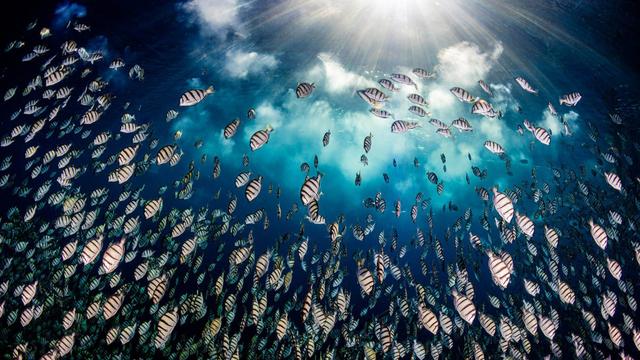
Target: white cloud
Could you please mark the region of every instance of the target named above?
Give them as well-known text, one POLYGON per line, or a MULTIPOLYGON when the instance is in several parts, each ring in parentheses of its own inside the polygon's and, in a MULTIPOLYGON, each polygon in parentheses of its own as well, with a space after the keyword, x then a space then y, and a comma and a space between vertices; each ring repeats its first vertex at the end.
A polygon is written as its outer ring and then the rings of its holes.
POLYGON ((496 43, 492 52, 483 53, 477 45, 465 41, 446 48, 438 52, 438 63, 436 70, 443 85, 454 86, 472 86, 476 84, 478 80, 484 79, 494 64, 503 52, 503 48, 500 43, 496 43))
POLYGON ((259 53, 254 51, 248 52, 237 49, 226 51, 225 71, 232 77, 239 78, 245 78, 249 75, 264 73, 262 72, 273 69, 277 66, 278 60, 272 55, 259 53))
POLYGON ((191 0, 183 5, 184 9, 198 17, 198 21, 203 25, 202 29, 220 37, 225 37, 229 31, 242 31, 242 26, 239 14, 240 5, 239 0, 191 0))
POLYGON ((307 75, 309 79, 305 81, 322 83, 322 89, 332 94, 340 94, 352 92, 358 89, 376 85, 373 81, 345 69, 342 64, 326 53, 319 53, 318 58, 323 64, 314 67, 309 71, 307 75))

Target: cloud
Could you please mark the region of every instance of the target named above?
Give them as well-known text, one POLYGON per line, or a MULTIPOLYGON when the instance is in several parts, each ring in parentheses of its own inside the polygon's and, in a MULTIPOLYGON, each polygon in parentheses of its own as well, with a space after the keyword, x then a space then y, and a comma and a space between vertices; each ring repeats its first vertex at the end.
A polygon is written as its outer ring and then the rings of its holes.
POLYGON ((249 75, 259 74, 277 67, 278 61, 273 55, 263 54, 253 51, 248 52, 237 49, 226 51, 225 71, 232 77, 237 78, 245 78, 249 75))
POLYGON ((465 41, 446 48, 438 52, 438 63, 436 70, 440 78, 443 85, 458 86, 472 86, 476 84, 478 80, 484 79, 489 72, 493 65, 501 55, 503 51, 503 47, 500 43, 496 43, 492 51, 484 54, 477 45, 465 41))
POLYGON ((315 66, 307 73, 309 79, 305 81, 321 83, 323 90, 331 94, 337 94, 350 93, 358 89, 366 87, 374 86, 376 83, 357 74, 346 70, 343 65, 327 53, 319 53, 318 58, 322 64, 315 66))
POLYGON ((223 38, 230 32, 235 32, 242 31, 242 25, 239 12, 241 6, 238 0, 191 0, 182 5, 185 10, 197 16, 197 20, 202 26, 202 30, 223 38))

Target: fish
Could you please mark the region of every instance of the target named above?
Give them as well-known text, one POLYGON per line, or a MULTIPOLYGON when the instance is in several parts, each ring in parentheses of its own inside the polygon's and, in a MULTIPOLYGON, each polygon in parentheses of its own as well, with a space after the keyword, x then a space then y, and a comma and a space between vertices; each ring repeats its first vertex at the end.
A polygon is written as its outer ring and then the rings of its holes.
POLYGON ((532 94, 538 94, 538 90, 532 87, 528 81, 522 77, 516 77, 515 80, 518 85, 524 90, 532 94))
POLYGON ((417 91, 417 84, 408 76, 404 74, 398 73, 394 73, 390 76, 392 81, 405 85, 413 86, 417 91))
POLYGON ((577 104, 582 98, 581 94, 578 92, 573 92, 568 94, 564 95, 559 98, 559 104, 567 106, 572 107, 576 106, 577 104))
POLYGON ((392 123, 391 128, 391 132, 394 133, 404 133, 410 130, 415 129, 420 127, 420 125, 416 122, 407 121, 403 120, 397 120, 392 123))
POLYGON ((208 88, 204 89, 198 89, 190 90, 186 92, 180 97, 179 102, 179 106, 186 107, 195 105, 200 102, 206 97, 211 94, 215 92, 213 86, 209 86, 208 88))
POLYGON ((297 98, 305 98, 311 95, 312 93, 315 89, 315 83, 309 83, 303 82, 298 84, 296 87, 295 92, 297 98))
POLYGON ((251 151, 255 151, 259 149, 269 142, 270 137, 270 133, 274 130, 269 124, 266 128, 259 130, 252 134, 250 138, 250 145, 251 151))
POLYGON ((478 98, 474 97, 466 90, 462 88, 458 87, 454 87, 450 89, 450 91, 453 95, 455 95, 458 100, 465 103, 474 103, 479 100, 478 98))

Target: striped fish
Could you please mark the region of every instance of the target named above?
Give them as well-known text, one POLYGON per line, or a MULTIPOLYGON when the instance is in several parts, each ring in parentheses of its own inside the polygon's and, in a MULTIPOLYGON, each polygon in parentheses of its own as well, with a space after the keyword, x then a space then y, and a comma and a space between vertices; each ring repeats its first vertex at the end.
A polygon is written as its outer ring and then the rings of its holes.
POLYGON ((80 263, 84 265, 88 265, 92 263, 97 257, 101 251, 103 242, 103 235, 99 234, 85 245, 80 255, 79 259, 80 263))
POLYGON ((508 196, 500 192, 494 187, 492 190, 494 195, 493 199, 493 203, 494 207, 503 220, 509 224, 514 214, 514 209, 512 201, 508 196))
POLYGON ((367 153, 370 151, 372 144, 372 134, 370 133, 369 135, 365 137, 363 144, 363 148, 366 154, 367 153))
POLYGON ((452 126, 456 128, 460 131, 463 132, 472 131, 473 129, 471 125, 468 120, 462 117, 452 121, 452 126))
POLYGON ((378 82, 382 87, 388 90, 395 92, 399 91, 400 89, 396 87, 392 81, 388 79, 380 79, 378 82))
POLYGON ((285 312, 280 318, 276 326, 276 333, 278 341, 281 341, 284 337, 289 324, 288 319, 288 314, 285 312))
POLYGON ((378 101, 368 95, 365 91, 366 90, 357 90, 356 93, 358 96, 373 108, 375 109, 379 109, 383 107, 384 103, 380 101, 378 101))
POLYGON ((533 133, 536 139, 541 143, 545 145, 549 145, 551 140, 549 132, 545 129, 544 128, 536 127, 537 128, 533 129, 533 133))
POLYGON ((489 336, 493 337, 495 334, 497 328, 495 322, 491 317, 487 315, 480 311, 479 316, 479 321, 482 327, 489 336))
POLYGON ((435 314, 424 305, 421 302, 418 306, 418 317, 423 327, 434 335, 438 334, 437 333, 439 328, 439 324, 438 319, 435 314))
POLYGON ((160 349, 164 348, 165 343, 168 341, 172 333, 178 322, 179 316, 178 311, 178 307, 174 307, 173 310, 167 312, 160 317, 158 325, 157 330, 156 336, 154 340, 154 344, 155 348, 160 349))
POLYGON ((407 121, 401 120, 397 120, 392 123, 391 128, 391 132, 394 133, 404 133, 410 130, 415 129, 420 127, 420 125, 416 122, 407 121))
POLYGON ((522 310, 522 319, 525 325, 525 327, 535 338, 538 333, 538 323, 534 311, 533 307, 529 303, 525 303, 522 310))
POLYGON ((55 349, 55 354, 61 358, 70 353, 72 350, 75 343, 75 333, 71 333, 62 337, 61 339, 56 342, 55 349))
POLYGON ((476 315, 476 311, 475 306, 471 300, 466 296, 453 289, 452 292, 454 306, 456 310, 462 319, 466 321, 468 324, 472 324, 474 320, 476 315))
POLYGON ((34 281, 34 282, 24 287, 21 293, 21 300, 23 305, 25 306, 29 304, 33 299, 34 298, 37 291, 38 283, 38 281, 34 281))
POLYGON ((588 222, 590 229, 590 234, 598 246, 604 251, 606 247, 608 242, 608 236, 604 229, 598 224, 594 223, 592 219, 589 219, 588 222))
POLYGON ((477 99, 479 98, 474 97, 466 90, 462 88, 458 87, 454 87, 450 89, 450 91, 453 95, 455 95, 458 100, 465 103, 473 103, 479 100, 477 99))
POLYGON ((496 142, 489 140, 488 140, 484 142, 484 147, 494 154, 498 154, 499 155, 504 153, 505 151, 503 147, 501 145, 496 142))
POLYGON ((321 194, 320 189, 320 182, 322 177, 320 173, 317 175, 309 178, 305 180, 300 190, 300 196, 302 204, 306 206, 310 204, 314 200, 319 200, 321 194))
POLYGON ((438 119, 433 118, 431 119, 430 119, 429 123, 439 129, 444 129, 448 128, 448 125, 438 119))
POLYGON ((530 238, 533 237, 534 231, 534 225, 530 218, 529 219, 526 215, 522 215, 517 212, 515 212, 516 219, 516 223, 521 232, 530 238))
POLYGON ((251 172, 240 172, 236 177, 235 182, 235 186, 238 188, 244 186, 249 182, 249 177, 250 179, 251 172))
POLYGON ((159 212, 162 208, 163 204, 163 200, 160 196, 159 198, 152 200, 149 201, 145 204, 144 209, 144 213, 145 219, 149 219, 159 212))
POLYGON ((305 98, 309 96, 314 91, 315 87, 315 83, 310 83, 302 82, 297 85, 295 91, 297 99, 298 98, 305 98))
POLYGON ((330 141, 331 132, 329 129, 323 136, 322 141, 323 147, 329 146, 328 145, 330 141))
POLYGON ((620 115, 615 113, 613 114, 609 114, 609 116, 612 122, 618 125, 620 125, 624 122, 623 121, 620 115))
POLYGON ((376 88, 367 88, 359 91, 368 98, 374 101, 374 102, 383 103, 388 100, 389 97, 383 92, 376 88))
POLYGON ((403 74, 395 73, 390 75, 392 80, 401 84, 412 86, 417 90, 417 84, 408 76, 403 74))
POLYGON ((110 245, 105 252, 103 256, 102 262, 99 271, 102 274, 108 274, 114 271, 117 267, 121 261, 124 255, 125 250, 124 245, 125 240, 124 236, 121 240, 110 245))
POLYGON ((60 67, 60 68, 52 73, 45 77, 45 86, 49 87, 57 84, 63 80, 70 73, 69 69, 63 66, 60 67))
POLYGON ((446 138, 450 138, 452 135, 452 133, 450 129, 448 128, 441 128, 436 130, 436 133, 445 137, 446 138))
POLYGON ((424 106, 428 105, 428 102, 422 96, 418 94, 413 93, 409 95, 408 94, 407 98, 409 101, 416 105, 420 106, 424 106))
POLYGON ((495 118, 496 116, 500 116, 500 113, 495 111, 491 104, 486 101, 482 99, 478 99, 474 104, 472 107, 471 112, 473 114, 477 114, 491 118, 495 118))
POLYGON ((120 184, 123 184, 129 180, 133 174, 135 170, 136 165, 134 162, 133 164, 125 165, 118 168, 109 173, 108 178, 108 182, 116 182, 120 184))
POLYGON ((126 147, 119 152, 118 155, 118 164, 121 166, 129 164, 132 161, 136 154, 138 150, 140 145, 138 143, 137 145, 126 147))
POLYGON ((429 79, 437 77, 435 76, 437 75, 433 72, 430 72, 424 69, 420 68, 414 68, 412 71, 412 73, 422 79, 429 79))
POLYGON ((362 290, 366 295, 370 295, 373 290, 374 283, 374 279, 370 271, 366 268, 358 264, 357 276, 358 282, 362 290))
POLYGON ((247 185, 245 189, 245 195, 246 199, 250 202, 254 200, 259 194, 261 190, 261 186, 262 176, 258 176, 258 177, 250 181, 247 185))
POLYGON ((571 92, 573 93, 566 94, 559 98, 559 101, 560 105, 563 105, 571 107, 576 106, 579 101, 580 101, 582 97, 580 93, 578 92, 571 92))
POLYGON ((615 346, 616 348, 620 348, 623 345, 622 334, 618 328, 614 325, 610 324, 612 323, 607 322, 608 329, 608 333, 611 341, 615 346))
POLYGON ((558 244, 559 240, 559 236, 556 230, 547 226, 548 225, 544 225, 544 231, 545 237, 551 247, 556 248, 558 244))
POLYGON ((210 86, 206 89, 196 89, 185 92, 179 99, 179 105, 184 107, 189 106, 193 106, 201 101, 207 96, 215 91, 213 86, 210 86))
POLYGON ((568 304, 574 304, 575 300, 575 294, 568 284, 564 282, 559 280, 558 283, 558 292, 561 302, 568 304))
POLYGON ((250 138, 250 145, 251 151, 255 151, 265 145, 269 141, 270 133, 274 130, 268 124, 267 127, 264 129, 256 131, 250 138))
POLYGON ((156 164, 161 165, 169 162, 173 156, 176 150, 177 146, 175 145, 166 145, 159 150, 156 157, 156 164))
POLYGON ((482 89, 486 93, 491 97, 493 97, 493 94, 488 84, 486 84, 483 80, 479 80, 478 83, 479 85, 482 89))
POLYGON ((487 254, 489 257, 489 268, 492 275, 492 279, 496 285, 498 285, 501 289, 505 289, 509 283, 511 274, 513 270, 513 262, 510 255, 505 252, 498 254, 488 250, 487 254))
POLYGON ((541 315, 538 317, 539 325, 540 329, 545 336, 546 337, 550 340, 553 340, 554 337, 557 329, 552 319, 549 318, 541 315))
POLYGON ((240 124, 240 119, 236 118, 226 125, 223 131, 223 135, 225 139, 229 139, 235 135, 240 124))
POLYGON ((527 92, 534 94, 538 94, 538 90, 533 88, 526 79, 525 79, 521 77, 516 77, 515 80, 521 88, 527 92))
POLYGON ((164 295, 166 291, 168 284, 169 279, 166 274, 163 274, 151 280, 147 286, 146 292, 149 298, 153 304, 158 304, 164 295))
POLYGON ((608 258, 606 260, 608 269, 613 278, 617 280, 620 280, 622 275, 622 269, 620 264, 615 260, 608 258))
POLYGON ((612 172, 604 172, 605 179, 607 183, 608 184, 614 189, 621 192, 622 188, 621 181, 620 177, 616 174, 612 172))
POLYGON ((123 303, 125 293, 121 289, 113 295, 108 298, 107 299, 103 307, 102 317, 107 320, 115 316, 120 309, 123 303))
POLYGON ((95 110, 91 110, 87 112, 81 117, 80 124, 83 125, 89 125, 95 123, 99 118, 103 114, 95 110))
POLYGON ((417 116, 424 117, 429 115, 431 114, 420 107, 415 105, 410 107, 409 107, 408 111, 412 113, 417 116))

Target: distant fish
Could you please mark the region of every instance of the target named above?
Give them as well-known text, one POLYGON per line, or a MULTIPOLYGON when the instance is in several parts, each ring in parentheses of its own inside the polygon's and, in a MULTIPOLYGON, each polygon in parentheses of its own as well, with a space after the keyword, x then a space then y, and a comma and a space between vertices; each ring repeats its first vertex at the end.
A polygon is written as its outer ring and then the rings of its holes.
POLYGON ((298 98, 305 98, 309 96, 313 92, 315 88, 315 84, 314 83, 310 83, 302 82, 297 85, 295 91, 297 99, 298 98))
POLYGON ((527 92, 534 94, 538 94, 538 90, 533 88, 529 83, 527 80, 522 77, 516 77, 515 80, 521 88, 527 92))
POLYGON ((483 80, 479 80, 478 83, 479 85, 485 93, 491 97, 493 97, 493 93, 490 88, 488 84, 486 84, 483 80))
POLYGON ((391 74, 391 76, 392 80, 401 84, 412 86, 417 90, 417 84, 408 76, 403 74, 397 73, 391 74))
POLYGON ((420 68, 414 68, 412 71, 412 73, 422 79, 431 79, 436 77, 436 75, 434 72, 430 72, 424 69, 420 68))
POLYGON ((560 105, 564 105, 572 107, 577 105, 577 103, 581 100, 582 96, 579 92, 574 92, 561 96, 559 100, 560 105))
POLYGON ((392 81, 388 79, 380 79, 378 82, 382 87, 388 90, 395 92, 399 91, 400 89, 396 87, 392 81))
POLYGON ((450 89, 450 92, 457 97, 459 101, 468 103, 472 103, 476 102, 479 98, 474 97, 466 90, 462 88, 458 87, 454 87, 450 89))
POLYGON ((394 133, 403 133, 416 128, 420 127, 420 125, 416 122, 407 121, 401 120, 397 120, 392 123, 391 128, 391 132, 394 133))

